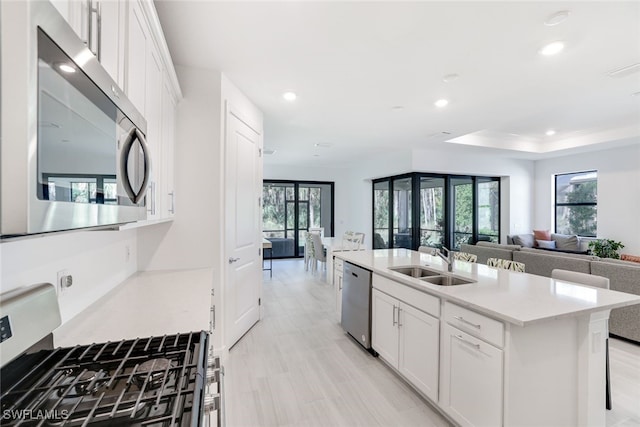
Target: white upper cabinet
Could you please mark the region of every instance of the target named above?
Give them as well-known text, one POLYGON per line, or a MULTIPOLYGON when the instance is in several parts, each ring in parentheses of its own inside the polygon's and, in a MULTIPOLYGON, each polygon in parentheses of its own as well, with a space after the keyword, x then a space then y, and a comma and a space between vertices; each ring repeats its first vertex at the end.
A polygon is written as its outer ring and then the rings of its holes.
POLYGON ((175 215, 176 209, 176 195, 174 182, 175 166, 175 131, 176 109, 176 101, 171 90, 167 77, 165 76, 162 93, 162 149, 163 153, 162 160, 162 165, 163 169, 162 173, 164 178, 162 192, 163 200, 161 216, 165 218, 171 218, 175 215))
POLYGON ((98 12, 96 26, 96 46, 98 54, 98 58, 106 70, 117 84, 122 88, 124 81, 125 26, 126 18, 126 2, 123 0, 103 0, 95 2, 98 12))
POLYGON ((148 56, 149 42, 148 37, 148 30, 140 3, 134 0, 128 1, 127 32, 126 74, 125 85, 124 89, 129 99, 140 112, 146 117, 146 87, 148 56))
POLYGON ((79 37, 96 56, 116 83, 121 87, 124 79, 124 41, 125 35, 124 26, 126 14, 126 6, 127 0, 53 0, 52 3, 73 29, 79 37))

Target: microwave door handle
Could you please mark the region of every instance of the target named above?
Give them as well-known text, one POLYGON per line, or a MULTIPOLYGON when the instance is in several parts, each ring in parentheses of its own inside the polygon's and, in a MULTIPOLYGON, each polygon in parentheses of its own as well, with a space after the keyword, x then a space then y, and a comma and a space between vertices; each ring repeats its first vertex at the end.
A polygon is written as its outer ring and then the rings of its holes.
POLYGON ((143 135, 136 127, 130 131, 125 140, 123 146, 120 160, 123 185, 129 199, 135 204, 136 204, 144 197, 150 176, 150 158, 147 145, 143 135), (144 159, 144 176, 142 185, 138 193, 135 192, 131 185, 128 168, 129 158, 130 152, 136 139, 138 140, 143 151, 144 159))

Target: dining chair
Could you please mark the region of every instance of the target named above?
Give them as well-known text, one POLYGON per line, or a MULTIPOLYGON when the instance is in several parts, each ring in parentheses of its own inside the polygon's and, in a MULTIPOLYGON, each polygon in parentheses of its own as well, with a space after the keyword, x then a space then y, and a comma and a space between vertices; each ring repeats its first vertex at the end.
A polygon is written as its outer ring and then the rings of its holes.
POLYGON ((313 233, 309 233, 310 237, 312 241, 313 253, 311 258, 312 262, 312 271, 315 273, 317 270, 317 261, 324 263, 324 268, 326 271, 326 262, 327 260, 325 251, 321 239, 320 234, 313 233))
POLYGON ((451 255, 454 260, 466 261, 469 262, 473 263, 477 262, 477 255, 464 252, 457 252, 451 251, 451 255))
MULTIPOLYGON (((609 289, 610 285, 610 281, 609 278, 590 274, 558 269, 553 269, 551 275, 551 279, 561 280, 604 289, 609 289)), ((610 372, 609 353, 609 345, 608 330, 606 336, 606 372, 606 409, 611 410, 612 406, 611 397, 610 372)))
POLYGON ((343 235, 342 242, 342 246, 343 250, 347 251, 352 250, 360 250, 363 244, 364 240, 365 234, 360 232, 346 231, 343 235))
POLYGON ((437 249, 432 247, 426 246, 419 246, 418 250, 419 252, 429 254, 427 255, 437 256, 437 249))
POLYGON ((324 227, 312 227, 307 230, 309 231, 307 232, 320 234, 321 238, 325 238, 325 234, 324 227))
POLYGON ((486 265, 492 267, 518 272, 525 272, 525 264, 521 262, 514 261, 497 258, 488 258, 486 265))
POLYGON ((305 232, 304 237, 305 235, 304 257, 305 271, 308 271, 312 260, 314 256, 314 245, 311 236, 313 233, 309 232, 305 232))

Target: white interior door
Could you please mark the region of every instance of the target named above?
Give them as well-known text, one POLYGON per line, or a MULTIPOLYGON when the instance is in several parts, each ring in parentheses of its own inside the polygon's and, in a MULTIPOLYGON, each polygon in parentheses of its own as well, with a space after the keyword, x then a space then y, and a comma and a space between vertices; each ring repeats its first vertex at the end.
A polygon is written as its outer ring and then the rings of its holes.
POLYGON ((234 114, 233 109, 228 109, 226 116, 227 127, 225 145, 225 237, 225 258, 226 274, 225 295, 226 343, 228 348, 237 342, 259 319, 259 300, 261 293, 262 273, 260 227, 261 211, 260 200, 261 196, 260 157, 260 148, 261 136, 234 114))

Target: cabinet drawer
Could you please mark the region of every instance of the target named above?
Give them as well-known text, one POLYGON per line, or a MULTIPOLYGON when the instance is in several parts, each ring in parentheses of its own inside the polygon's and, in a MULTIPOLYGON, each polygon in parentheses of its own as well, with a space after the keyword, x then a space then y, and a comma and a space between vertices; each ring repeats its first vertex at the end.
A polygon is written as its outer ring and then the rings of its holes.
POLYGON ((449 302, 445 302, 444 309, 444 318, 446 322, 461 330, 495 345, 501 348, 504 346, 504 324, 498 321, 485 316, 474 311, 470 310, 449 302))
POLYGON ((334 270, 336 270, 342 272, 343 270, 343 265, 344 261, 343 260, 338 258, 334 258, 334 270))
POLYGON ((439 298, 412 288, 404 284, 399 283, 379 275, 373 273, 373 287, 389 295, 437 318, 440 318, 440 302, 439 298))

